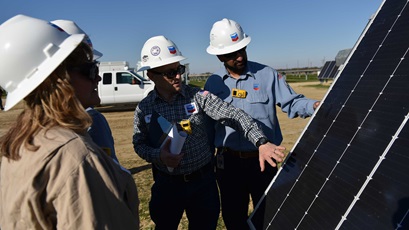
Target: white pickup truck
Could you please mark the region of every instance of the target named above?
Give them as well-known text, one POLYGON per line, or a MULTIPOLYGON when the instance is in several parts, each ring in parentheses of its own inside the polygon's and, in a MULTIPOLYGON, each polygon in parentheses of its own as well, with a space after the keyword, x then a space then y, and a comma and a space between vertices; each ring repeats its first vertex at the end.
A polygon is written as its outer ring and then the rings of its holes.
POLYGON ((125 61, 120 61, 116 62, 100 62, 99 69, 99 74, 102 79, 98 85, 98 92, 101 99, 101 105, 115 104, 122 103, 139 103, 142 99, 148 95, 148 93, 154 89, 154 83, 150 80, 145 78, 131 70, 128 69, 128 63, 125 61))

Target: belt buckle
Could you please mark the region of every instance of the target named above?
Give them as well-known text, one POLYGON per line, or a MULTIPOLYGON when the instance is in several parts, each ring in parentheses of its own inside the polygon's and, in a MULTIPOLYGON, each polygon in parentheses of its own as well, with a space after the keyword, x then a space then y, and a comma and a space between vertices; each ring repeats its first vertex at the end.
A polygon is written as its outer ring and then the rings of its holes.
POLYGON ((245 159, 249 157, 247 156, 246 155, 244 152, 241 151, 237 152, 239 153, 239 158, 242 158, 245 159))

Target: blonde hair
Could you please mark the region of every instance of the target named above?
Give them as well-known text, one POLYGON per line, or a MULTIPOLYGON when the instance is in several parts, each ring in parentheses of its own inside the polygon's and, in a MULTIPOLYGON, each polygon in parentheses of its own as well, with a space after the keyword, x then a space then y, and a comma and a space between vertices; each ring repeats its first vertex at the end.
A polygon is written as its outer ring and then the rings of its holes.
POLYGON ((36 151, 40 147, 33 144, 34 137, 42 130, 48 130, 53 127, 58 126, 69 129, 79 134, 84 134, 89 126, 92 124, 92 120, 76 97, 74 88, 70 85, 70 77, 67 71, 67 67, 73 66, 92 61, 92 51, 88 45, 81 43, 58 67, 51 75, 47 78, 31 93, 24 99, 26 105, 23 111, 18 117, 15 124, 9 130, 0 140, 0 149, 2 154, 7 158, 14 160, 20 159, 19 150, 23 145, 27 150, 36 151))

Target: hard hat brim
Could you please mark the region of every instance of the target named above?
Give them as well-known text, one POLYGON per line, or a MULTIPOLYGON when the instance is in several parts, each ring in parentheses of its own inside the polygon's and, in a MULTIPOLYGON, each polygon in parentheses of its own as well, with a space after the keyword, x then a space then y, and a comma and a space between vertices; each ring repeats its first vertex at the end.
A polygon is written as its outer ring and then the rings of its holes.
POLYGON ((30 76, 27 76, 23 81, 18 84, 16 88, 9 92, 8 92, 5 105, 3 110, 7 111, 16 105, 28 95, 36 88, 57 68, 74 50, 83 40, 86 36, 83 34, 72 34, 61 43, 60 48, 54 55, 41 63, 36 70, 36 72, 30 76))
POLYGON ((181 61, 186 59, 186 57, 180 55, 171 58, 167 58, 166 61, 158 62, 157 63, 157 64, 148 65, 142 66, 136 71, 138 72, 143 71, 155 68, 162 66, 164 66, 173 63, 181 61))
POLYGON ((244 38, 241 41, 236 44, 226 47, 220 48, 216 48, 210 45, 208 46, 206 50, 207 52, 208 53, 212 55, 222 55, 234 52, 241 49, 245 47, 250 43, 252 37, 248 36, 244 38))
POLYGON ((102 57, 104 55, 102 53, 94 49, 93 50, 93 60, 96 60, 102 57))
POLYGON ((95 60, 100 58, 104 55, 102 53, 94 49, 92 44, 91 40, 85 31, 84 31, 73 21, 69 20, 59 19, 60 20, 55 20, 50 22, 52 23, 59 27, 69 34, 84 34, 86 35, 86 39, 83 41, 92 47, 93 49, 93 60, 95 60))

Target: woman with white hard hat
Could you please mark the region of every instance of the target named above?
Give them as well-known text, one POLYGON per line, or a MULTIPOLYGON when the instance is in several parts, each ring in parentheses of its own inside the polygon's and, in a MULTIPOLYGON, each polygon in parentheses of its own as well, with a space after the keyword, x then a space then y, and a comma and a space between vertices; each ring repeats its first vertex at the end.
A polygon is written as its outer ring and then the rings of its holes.
MULTIPOLYGON (((8 92, 5 110, 9 110, 22 100, 25 102, 25 107, 12 126, 0 139, 0 150, 2 155, 0 179, 0 228, 5 229, 139 229, 138 207, 139 203, 137 191, 133 178, 109 158, 87 135, 87 130, 92 121, 79 100, 72 83, 73 79, 85 78, 93 82, 99 77, 90 46, 83 42, 85 34, 68 34, 53 23, 23 15, 17 15, 0 25, 0 85, 8 92)), ((95 83, 90 84, 89 88, 95 87, 95 83)))

